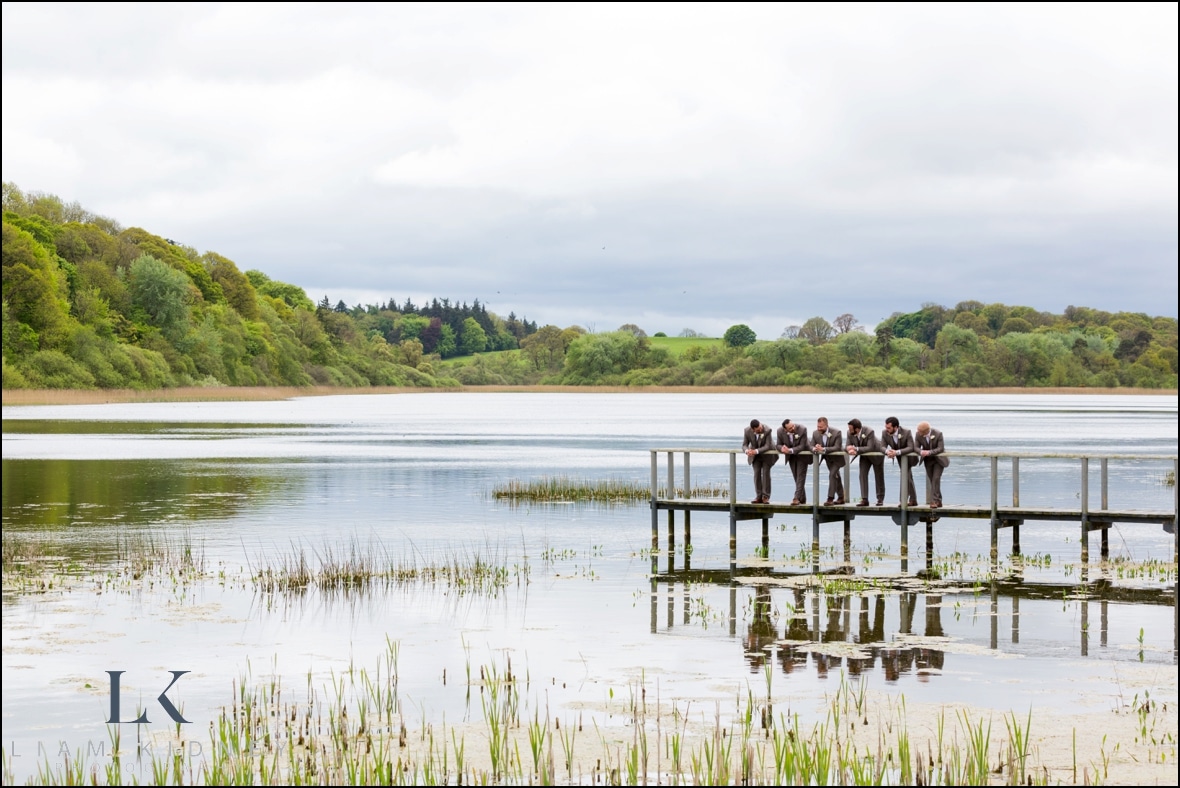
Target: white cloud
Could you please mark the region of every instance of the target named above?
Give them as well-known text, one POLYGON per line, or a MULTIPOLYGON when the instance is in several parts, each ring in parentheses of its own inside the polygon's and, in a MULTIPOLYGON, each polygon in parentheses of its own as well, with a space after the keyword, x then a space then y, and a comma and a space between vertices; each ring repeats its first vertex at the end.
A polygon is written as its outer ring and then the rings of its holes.
POLYGON ((235 260, 316 292, 486 298, 495 309, 559 323, 668 321, 679 328, 765 319, 757 332, 777 334, 790 320, 748 303, 750 291, 797 292, 809 314, 865 313, 916 308, 921 301, 1000 300, 1057 310, 1070 303, 1176 314, 1177 23, 1175 5, 829 6, 825 5, 475 6, 371 6, 240 4, 177 6, 71 6, 7 4, 3 6, 3 177, 235 260))

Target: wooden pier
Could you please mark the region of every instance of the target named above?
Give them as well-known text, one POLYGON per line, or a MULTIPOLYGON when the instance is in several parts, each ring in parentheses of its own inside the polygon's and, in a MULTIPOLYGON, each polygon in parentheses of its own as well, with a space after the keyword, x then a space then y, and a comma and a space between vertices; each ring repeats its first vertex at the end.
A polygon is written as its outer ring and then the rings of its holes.
MULTIPOLYGON (((900 529, 901 572, 909 572, 909 527, 925 523, 927 564, 933 560, 933 524, 944 518, 978 519, 989 522, 991 561, 998 561, 999 531, 1011 529, 1013 555, 1020 555, 1020 527, 1027 521, 1062 521, 1079 523, 1081 561, 1090 560, 1090 535, 1097 530, 1100 535, 1100 555, 1104 560, 1109 554, 1108 530, 1116 523, 1163 525, 1173 532, 1173 561, 1177 561, 1177 520, 1180 513, 1176 486, 1172 486, 1172 510, 1113 509, 1109 504, 1108 475, 1110 462, 1158 462, 1163 470, 1177 471, 1177 455, 1107 455, 946 452, 947 457, 985 459, 990 467, 990 499, 987 503, 948 505, 937 508, 902 504, 860 507, 850 503, 837 506, 820 504, 821 477, 829 473, 822 462, 812 463, 811 503, 802 505, 740 503, 737 498, 739 449, 663 448, 651 450, 651 519, 653 552, 659 550, 659 511, 667 511, 668 545, 670 553, 675 545, 675 511, 683 512, 684 544, 691 544, 691 516, 694 511, 728 514, 731 570, 736 562, 738 521, 762 520, 761 548, 769 548, 769 521, 776 514, 809 515, 812 521, 812 571, 819 572, 821 524, 842 522, 846 563, 851 543, 851 523, 858 517, 889 517, 900 529), (1020 461, 1045 459, 1078 462, 1078 508, 1051 508, 1020 505, 1020 461), (729 458, 728 499, 691 497, 691 457, 695 454, 726 454, 729 458), (1000 501, 999 470, 1001 461, 1011 463, 1011 495, 1000 501), (1091 500, 1090 482, 1094 464, 1099 467, 1099 494, 1096 501, 1091 500), (682 490, 687 497, 676 497, 676 455, 681 455, 682 490), (660 497, 660 454, 666 455, 666 495, 660 497)), ((851 469, 856 460, 846 456, 843 477, 846 494, 851 492, 851 469)), ((924 472, 914 455, 898 457, 899 465, 915 463, 915 475, 924 472)), ((912 493, 905 489, 907 474, 900 473, 900 501, 908 501, 912 493)))

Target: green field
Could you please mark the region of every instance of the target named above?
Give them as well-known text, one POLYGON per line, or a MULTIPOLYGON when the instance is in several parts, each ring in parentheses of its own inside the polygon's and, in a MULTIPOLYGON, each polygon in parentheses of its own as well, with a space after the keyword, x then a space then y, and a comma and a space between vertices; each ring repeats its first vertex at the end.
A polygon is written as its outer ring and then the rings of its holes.
POLYGON ((694 345, 706 348, 715 346, 722 347, 724 341, 720 338, 709 338, 651 337, 650 340, 652 348, 665 348, 675 358, 679 358, 686 349, 694 345))

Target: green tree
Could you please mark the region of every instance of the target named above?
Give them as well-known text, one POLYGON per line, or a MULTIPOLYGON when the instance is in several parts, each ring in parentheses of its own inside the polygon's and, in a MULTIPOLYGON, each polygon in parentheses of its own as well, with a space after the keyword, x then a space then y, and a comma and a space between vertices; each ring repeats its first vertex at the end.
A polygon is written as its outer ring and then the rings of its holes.
POLYGON ((728 347, 744 347, 753 344, 756 340, 756 334, 747 324, 736 324, 728 328, 723 335, 723 340, 728 347))
POLYGON ((36 345, 44 349, 60 345, 68 332, 70 323, 66 293, 65 275, 44 247, 36 241, 32 235, 4 220, 3 225, 2 245, 3 299, 9 318, 28 327, 34 333, 36 345))
POLYGON ((475 318, 469 317, 462 322, 462 330, 458 342, 458 354, 463 355, 469 355, 484 351, 487 345, 487 335, 483 328, 475 318))
POLYGON ((551 324, 542 327, 535 332, 520 340, 521 351, 529 358, 536 370, 555 369, 560 366, 564 358, 566 349, 562 334, 562 330, 551 324))
POLYGON ((133 305, 143 310, 151 324, 159 328, 170 338, 176 339, 186 331, 189 315, 190 281, 186 275, 152 256, 146 254, 139 257, 132 263, 130 271, 130 288, 133 305))

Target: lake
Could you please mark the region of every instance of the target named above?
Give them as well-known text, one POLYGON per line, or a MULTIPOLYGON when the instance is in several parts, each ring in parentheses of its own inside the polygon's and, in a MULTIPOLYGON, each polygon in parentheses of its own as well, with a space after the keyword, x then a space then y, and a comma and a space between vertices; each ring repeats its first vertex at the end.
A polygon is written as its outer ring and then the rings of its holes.
MULTIPOLYGON (((362 668, 396 674, 396 711, 411 730, 485 719, 479 671, 522 675, 524 718, 578 719, 591 764, 642 729, 625 699, 637 696, 701 729, 738 719, 755 694, 809 726, 825 720, 830 698, 851 682, 881 703, 995 715, 1036 713, 1034 728, 1072 726, 1087 744, 1141 708, 1143 693, 1172 708, 1158 720, 1150 756, 1175 775, 1176 632, 1174 538, 1158 525, 1114 525, 1109 562, 1080 565, 1077 523, 1027 523, 1022 530, 1023 562, 1004 558, 1000 584, 989 574, 987 521, 942 520, 935 527, 936 583, 900 571, 898 528, 884 518, 860 518, 852 527, 854 573, 824 587, 788 577, 809 563, 810 517, 777 515, 771 522, 769 556, 759 558, 760 523, 739 522, 738 557, 743 566, 782 567, 783 577, 723 580, 660 571, 683 566, 685 554, 653 553, 647 504, 509 503, 492 497, 498 484, 541 477, 648 481, 650 448, 736 448, 751 417, 776 425, 789 416, 810 426, 823 415, 838 429, 855 416, 879 432, 887 415, 912 428, 923 419, 945 432, 948 451, 1176 455, 1178 401, 1172 396, 885 394, 425 393, 346 395, 277 401, 5 407, 3 417, 3 528, 5 539, 3 709, 5 781, 47 778, 62 761, 111 738, 111 671, 120 671, 121 721, 150 712, 151 725, 125 725, 124 737, 181 730, 157 698, 178 671, 187 671, 166 694, 203 741, 240 684, 279 681, 307 696, 362 668), (378 583, 290 586, 291 570, 302 562, 312 569, 369 563, 403 571, 378 583)), ((1175 491, 1164 482, 1172 461, 1122 459, 1110 463, 1111 507, 1173 511, 1175 491)), ((1021 460, 1022 504, 1077 507, 1078 460, 1021 460)), ((693 515, 691 567, 701 570, 729 568, 727 516, 693 515)), ((946 471, 942 484, 947 504, 988 502, 988 461, 960 456, 946 471)), ((1081 768, 1106 766, 1108 781, 1156 778, 1139 770, 1139 737, 1128 728, 1122 749, 1090 745, 1081 768)), ((694 455, 693 484, 728 483, 726 455, 694 455)), ((1038 754, 1051 774, 1071 759, 1047 737, 1038 754)), ((822 565, 840 567, 839 532, 824 528, 822 565)), ((920 529, 910 529, 911 568, 926 566, 920 529)), ((739 501, 753 495, 751 471, 738 459, 739 501)), ((791 498, 782 463, 774 467, 774 500, 791 498)), ((593 782, 593 764, 570 772, 568 782, 593 782)), ((886 500, 897 500, 897 471, 889 468, 886 500)))

